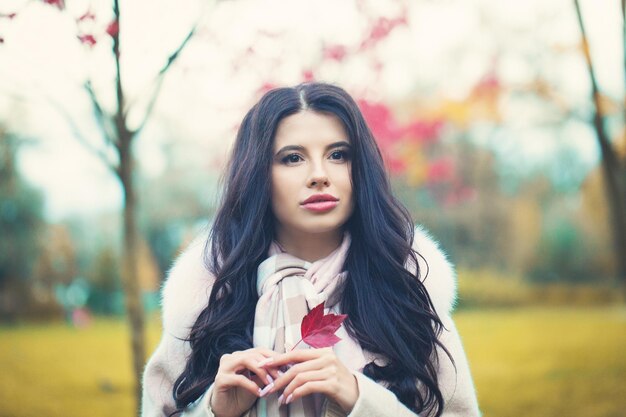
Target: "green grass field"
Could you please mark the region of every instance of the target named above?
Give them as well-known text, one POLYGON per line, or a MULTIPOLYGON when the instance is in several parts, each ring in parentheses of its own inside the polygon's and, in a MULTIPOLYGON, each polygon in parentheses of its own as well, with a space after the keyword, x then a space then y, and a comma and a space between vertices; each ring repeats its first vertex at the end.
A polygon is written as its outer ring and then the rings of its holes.
MULTIPOLYGON (((467 352, 477 388, 481 408, 487 417, 550 416, 620 417, 626 415, 626 307, 605 307, 581 309, 556 308, 464 311, 455 316, 467 352)), ((130 355, 127 346, 127 325, 118 321, 96 320, 92 326, 81 331, 62 324, 0 327, 0 417, 84 417, 134 416, 130 380, 130 355)), ((151 349, 157 344, 160 331, 158 320, 150 322, 149 337, 151 349)))

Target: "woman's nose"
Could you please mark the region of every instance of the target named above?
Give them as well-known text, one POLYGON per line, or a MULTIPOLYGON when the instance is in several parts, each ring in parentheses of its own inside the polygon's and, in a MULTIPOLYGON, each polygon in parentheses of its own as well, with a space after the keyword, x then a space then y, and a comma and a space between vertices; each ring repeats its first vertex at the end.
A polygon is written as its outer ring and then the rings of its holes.
POLYGON ((314 176, 316 177, 311 177, 308 181, 308 186, 311 188, 321 186, 319 185, 329 186, 330 184, 327 176, 314 176))
POLYGON ((309 179, 307 181, 308 186, 310 187, 329 186, 330 184, 328 177, 325 171, 322 166, 317 166, 312 169, 309 179))

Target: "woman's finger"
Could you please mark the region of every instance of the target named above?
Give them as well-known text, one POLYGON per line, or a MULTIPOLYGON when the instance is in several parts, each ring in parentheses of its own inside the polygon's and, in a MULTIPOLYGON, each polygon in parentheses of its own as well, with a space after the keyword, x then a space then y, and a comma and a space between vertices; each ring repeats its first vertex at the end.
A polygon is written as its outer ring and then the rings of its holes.
POLYGON ((258 360, 255 358, 249 357, 242 355, 238 355, 226 366, 222 370, 223 372, 228 373, 232 373, 245 376, 246 372, 250 372, 258 376, 263 381, 263 386, 267 385, 273 381, 272 377, 268 378, 269 372, 265 369, 257 366, 258 360))
POLYGON ((276 357, 280 355, 279 353, 267 348, 260 347, 256 347, 248 350, 254 351, 260 353, 264 356, 269 358, 270 357, 276 357))
POLYGON ((319 358, 299 363, 293 366, 288 370, 277 378, 274 382, 274 387, 269 392, 276 392, 282 389, 287 386, 290 382, 300 374, 312 371, 317 371, 325 368, 326 363, 323 358, 319 358))
MULTIPOLYGON (((253 381, 263 388, 273 383, 274 380, 279 377, 278 370, 260 367, 259 363, 268 358, 262 354, 263 352, 258 352, 256 348, 245 351, 238 351, 231 354, 225 354, 220 361, 220 366, 217 373, 230 374, 237 374, 242 375, 253 381), (252 374, 259 378, 253 378, 252 374)), ((268 349, 262 349, 264 351, 268 349)))
POLYGON ((324 382, 324 393, 332 391, 334 386, 335 381, 332 379, 333 375, 328 369, 318 369, 311 371, 298 373, 287 385, 284 389, 282 393, 283 398, 286 398, 290 395, 295 392, 295 390, 309 382, 318 381, 324 382))
MULTIPOLYGON (((256 366, 263 369, 271 375, 271 379, 268 383, 272 382, 279 377, 278 369, 269 366, 265 367, 263 363, 267 364, 270 363, 272 358, 261 355, 256 356, 257 361, 256 366)), ((278 355, 275 351, 274 354, 278 355)))
POLYGON ((267 369, 264 369, 258 366, 258 361, 265 357, 257 353, 245 352, 234 352, 236 353, 224 355, 220 361, 220 366, 218 370, 218 375, 239 375, 253 382, 260 387, 265 387, 273 382, 275 378, 271 376, 267 369))
POLYGON ((334 354, 332 348, 322 348, 320 349, 307 349, 295 350, 282 354, 278 354, 266 363, 262 364, 262 366, 266 366, 277 367, 283 366, 293 362, 295 363, 299 362, 308 361, 322 356, 328 354, 334 354))
POLYGON ((241 366, 245 366, 245 368, 257 375, 262 381, 265 381, 265 385, 269 385, 269 384, 273 383, 274 379, 270 374, 270 373, 267 369, 258 366, 259 361, 254 358, 248 358, 241 361, 241 366))
POLYGON ((297 399, 313 393, 320 393, 329 394, 328 383, 324 381, 315 380, 306 382, 298 387, 292 392, 284 392, 279 398, 279 404, 285 404, 290 403, 297 399))
POLYGON ((235 387, 239 387, 244 389, 254 395, 258 397, 260 395, 261 389, 256 383, 242 375, 238 374, 227 374, 219 377, 219 383, 217 376, 215 382, 216 386, 221 390, 225 390, 229 388, 235 387))

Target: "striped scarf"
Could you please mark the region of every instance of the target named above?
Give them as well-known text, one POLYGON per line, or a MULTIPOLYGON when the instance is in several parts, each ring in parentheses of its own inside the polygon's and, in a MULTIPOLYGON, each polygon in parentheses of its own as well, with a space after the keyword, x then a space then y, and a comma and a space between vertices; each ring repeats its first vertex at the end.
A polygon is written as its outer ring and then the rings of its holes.
MULTIPOLYGON (((328 256, 312 263, 302 260, 283 251, 277 242, 272 242, 267 259, 258 266, 257 289, 259 297, 256 307, 253 340, 253 346, 269 348, 279 353, 288 351, 299 342, 301 337, 300 328, 303 317, 312 309, 325 301, 325 314, 331 311, 339 313, 339 293, 334 290, 346 279, 347 271, 342 272, 346 255, 351 241, 349 233, 345 232, 341 245, 328 256)), ((316 393, 293 401, 286 405, 279 406, 278 401, 279 392, 258 399, 255 406, 251 410, 250 417, 319 417, 322 412, 323 394, 316 393)), ((342 326, 336 334, 343 340, 334 345, 333 349, 342 362, 352 369, 358 369, 364 365, 363 353, 358 345, 353 343, 342 326)), ((306 349, 311 348, 302 341, 297 349, 306 349)))

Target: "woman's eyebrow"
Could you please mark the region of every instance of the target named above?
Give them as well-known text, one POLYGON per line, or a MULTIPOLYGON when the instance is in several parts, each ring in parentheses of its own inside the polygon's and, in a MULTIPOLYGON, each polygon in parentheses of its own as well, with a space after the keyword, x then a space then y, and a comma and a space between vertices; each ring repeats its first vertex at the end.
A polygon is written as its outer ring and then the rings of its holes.
MULTIPOLYGON (((276 152, 276 155, 288 151, 296 150, 294 151, 304 151, 305 149, 303 146, 299 145, 287 145, 276 152)), ((325 149, 327 150, 339 147, 349 147, 351 146, 349 142, 343 141, 338 141, 327 145, 325 149)))
POLYGON ((326 150, 338 147, 349 147, 351 146, 350 143, 349 143, 345 141, 339 141, 328 145, 326 148, 326 150))
POLYGON ((299 145, 289 145, 287 146, 286 146, 277 151, 276 154, 277 155, 284 152, 289 151, 295 150, 296 151, 303 151, 304 149, 305 148, 299 145))

